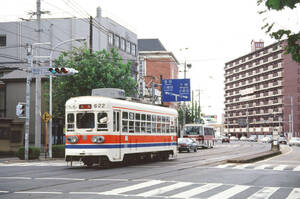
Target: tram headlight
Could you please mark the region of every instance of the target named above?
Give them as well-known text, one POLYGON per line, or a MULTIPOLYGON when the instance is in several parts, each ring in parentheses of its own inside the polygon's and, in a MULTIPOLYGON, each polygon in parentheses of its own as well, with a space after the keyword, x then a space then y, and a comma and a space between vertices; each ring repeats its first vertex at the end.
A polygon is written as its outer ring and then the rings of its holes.
POLYGON ((91 138, 91 142, 96 143, 103 143, 105 140, 106 139, 102 136, 94 136, 91 138))
POLYGON ((70 143, 74 144, 78 142, 78 137, 76 136, 69 136, 68 138, 67 136, 67 141, 70 143))

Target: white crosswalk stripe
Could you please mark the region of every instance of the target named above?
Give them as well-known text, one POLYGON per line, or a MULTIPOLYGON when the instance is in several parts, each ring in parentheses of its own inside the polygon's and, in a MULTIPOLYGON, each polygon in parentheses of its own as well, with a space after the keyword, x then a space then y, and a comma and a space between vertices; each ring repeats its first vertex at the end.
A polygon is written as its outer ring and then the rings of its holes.
POLYGON ((211 199, 218 199, 222 198, 223 199, 227 199, 245 190, 249 188, 249 186, 239 185, 237 185, 233 187, 224 191, 214 195, 211 197, 208 198, 211 199))
POLYGON ((170 198, 190 198, 201 193, 205 192, 218 187, 221 186, 222 186, 222 184, 218 184, 210 183, 211 184, 207 184, 199 187, 197 187, 187 191, 182 192, 178 194, 170 196, 170 198))
POLYGON ((252 164, 242 164, 238 165, 232 168, 237 169, 246 169, 244 168, 254 165, 252 164))
POLYGON ((165 193, 170 191, 175 190, 179 188, 181 188, 192 184, 193 183, 182 182, 178 182, 178 183, 164 187, 158 188, 159 189, 154 189, 150 191, 139 194, 136 196, 141 196, 145 197, 154 196, 156 195, 165 193))
POLYGON ((300 171, 300 166, 298 166, 294 168, 293 171, 300 171))
POLYGON ((127 192, 143 188, 155 185, 162 183, 163 183, 163 181, 157 180, 153 180, 145 182, 130 186, 121 188, 114 189, 110 191, 104 192, 101 194, 106 195, 116 195, 127 192))
POLYGON ((266 199, 268 198, 275 192, 280 188, 278 187, 265 187, 263 188, 249 197, 248 199, 266 199))
POLYGON ((231 163, 227 164, 224 164, 216 166, 216 168, 226 168, 231 166, 235 164, 229 164, 231 163))
POLYGON ((271 166, 272 165, 263 164, 265 165, 260 165, 254 168, 255 170, 259 170, 264 169, 267 167, 271 166))
POLYGON ((294 188, 286 199, 299 199, 300 197, 300 188, 294 188))
POLYGON ((285 168, 289 166, 287 165, 279 165, 275 167, 274 166, 273 170, 277 170, 281 171, 285 169, 285 168))

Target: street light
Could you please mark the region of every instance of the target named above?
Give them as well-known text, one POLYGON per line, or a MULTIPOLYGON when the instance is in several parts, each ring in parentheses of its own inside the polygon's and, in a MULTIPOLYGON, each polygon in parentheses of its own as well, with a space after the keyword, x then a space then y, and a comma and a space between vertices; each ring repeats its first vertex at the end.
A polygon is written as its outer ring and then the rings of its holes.
MULTIPOLYGON (((52 59, 54 51, 56 48, 66 43, 74 41, 78 41, 79 42, 87 40, 84 38, 79 38, 77 39, 72 39, 64 41, 59 43, 51 49, 50 56, 49 55, 50 68, 52 68, 52 59)), ((49 113, 51 117, 52 115, 52 75, 50 75, 49 78, 49 113)), ((49 138, 50 136, 49 143, 49 157, 52 158, 52 116, 49 121, 49 138)), ((46 151, 45 152, 46 154, 46 151)))

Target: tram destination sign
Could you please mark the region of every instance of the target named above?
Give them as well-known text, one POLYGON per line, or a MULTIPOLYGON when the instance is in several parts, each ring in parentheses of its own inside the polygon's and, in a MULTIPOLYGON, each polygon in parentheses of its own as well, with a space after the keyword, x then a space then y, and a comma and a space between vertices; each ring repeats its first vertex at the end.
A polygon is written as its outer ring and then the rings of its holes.
POLYGON ((190 93, 190 79, 166 79, 162 80, 162 101, 165 102, 174 102, 185 101, 189 101, 191 100, 190 93))

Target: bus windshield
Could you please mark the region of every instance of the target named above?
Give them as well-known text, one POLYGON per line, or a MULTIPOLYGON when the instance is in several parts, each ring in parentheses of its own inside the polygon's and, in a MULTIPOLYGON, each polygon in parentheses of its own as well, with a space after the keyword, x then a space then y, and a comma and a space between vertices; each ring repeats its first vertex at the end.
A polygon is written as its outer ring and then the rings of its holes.
POLYGON ((86 128, 94 128, 95 126, 94 113, 77 113, 76 117, 77 121, 76 119, 77 128, 81 129, 86 128))
POLYGON ((185 135, 199 135, 199 134, 200 130, 199 132, 200 127, 198 126, 186 126, 184 131, 185 135))

